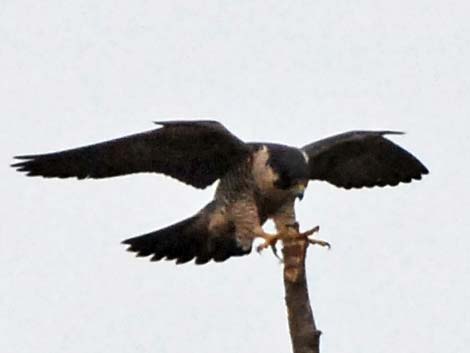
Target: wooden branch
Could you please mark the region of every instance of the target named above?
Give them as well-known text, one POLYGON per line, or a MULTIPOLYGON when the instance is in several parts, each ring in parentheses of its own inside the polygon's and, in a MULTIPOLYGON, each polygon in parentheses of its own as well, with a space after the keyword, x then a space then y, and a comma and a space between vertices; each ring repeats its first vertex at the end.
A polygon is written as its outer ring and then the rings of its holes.
POLYGON ((308 290, 305 269, 305 260, 308 243, 305 238, 293 237, 283 240, 284 275, 285 297, 287 308, 290 334, 294 353, 319 353, 319 344, 321 332, 317 329, 312 312, 308 294, 308 290))

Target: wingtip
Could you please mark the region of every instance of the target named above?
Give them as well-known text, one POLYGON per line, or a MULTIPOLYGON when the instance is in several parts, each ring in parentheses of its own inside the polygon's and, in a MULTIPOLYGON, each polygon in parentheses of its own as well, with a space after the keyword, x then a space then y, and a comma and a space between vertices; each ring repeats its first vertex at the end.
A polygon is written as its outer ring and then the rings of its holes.
POLYGON ((153 121, 154 125, 159 125, 165 127, 165 126, 184 125, 195 125, 195 126, 199 125, 203 126, 208 124, 213 125, 213 124, 220 125, 222 124, 216 120, 211 119, 207 119, 201 118, 202 119, 194 120, 178 120, 158 121, 153 121))
POLYGON ((21 172, 25 172, 27 176, 33 176, 29 167, 30 167, 30 163, 34 161, 34 159, 38 156, 34 155, 20 155, 16 156, 13 156, 13 160, 18 160, 11 164, 10 163, 10 167, 16 169, 16 171, 21 172))
POLYGON ((36 157, 35 155, 16 155, 18 156, 13 156, 13 159, 21 160, 25 160, 32 159, 36 157))
POLYGON ((126 240, 122 240, 120 244, 125 245, 131 245, 131 244, 130 240, 132 239, 124 239, 126 240))
MULTIPOLYGON (((24 162, 18 162, 11 164, 10 163, 10 167, 15 169, 16 171, 21 172, 29 172, 29 171, 26 164, 25 164, 26 162, 22 161, 24 162)), ((14 158, 16 158, 15 156, 14 158)))
POLYGON ((407 133, 403 131, 385 130, 387 131, 380 131, 381 135, 404 135, 407 133))

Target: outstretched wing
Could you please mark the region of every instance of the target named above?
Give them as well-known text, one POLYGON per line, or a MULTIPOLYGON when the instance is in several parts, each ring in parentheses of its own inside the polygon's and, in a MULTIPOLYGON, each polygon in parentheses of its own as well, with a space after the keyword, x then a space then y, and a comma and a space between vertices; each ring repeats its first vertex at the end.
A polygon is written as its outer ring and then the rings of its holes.
POLYGON ((415 179, 421 179, 422 175, 427 174, 428 170, 417 158, 407 151, 383 136, 389 134, 402 134, 401 132, 387 131, 352 131, 327 138, 308 145, 302 148, 309 157, 310 179, 322 180, 347 189, 364 187, 383 186, 389 185, 394 186, 401 182, 407 183, 415 179))
POLYGON ((198 188, 205 188, 224 175, 231 167, 239 162, 249 154, 250 147, 232 134, 220 123, 213 121, 169 121, 171 122, 156 122, 164 127, 101 143, 59 152, 45 154, 20 156, 14 157, 24 161, 11 165, 20 171, 26 172, 28 176, 37 176, 62 178, 75 177, 79 179, 90 178, 104 178, 142 172, 153 172, 165 174, 198 188))

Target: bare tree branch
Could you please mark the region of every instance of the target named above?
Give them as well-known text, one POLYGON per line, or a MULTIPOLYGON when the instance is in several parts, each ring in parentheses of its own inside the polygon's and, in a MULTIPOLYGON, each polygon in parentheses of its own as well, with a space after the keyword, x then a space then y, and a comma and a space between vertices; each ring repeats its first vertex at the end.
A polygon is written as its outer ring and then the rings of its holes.
POLYGON ((284 276, 285 298, 287 308, 290 333, 294 353, 319 353, 319 344, 321 332, 317 328, 314 319, 309 299, 305 268, 305 259, 308 242, 305 238, 297 237, 283 239, 284 276))

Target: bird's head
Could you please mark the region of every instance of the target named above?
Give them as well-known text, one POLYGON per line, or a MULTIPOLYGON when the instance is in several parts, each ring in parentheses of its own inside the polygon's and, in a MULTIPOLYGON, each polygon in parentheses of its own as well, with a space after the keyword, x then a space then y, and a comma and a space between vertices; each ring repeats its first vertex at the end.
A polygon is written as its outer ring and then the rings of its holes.
POLYGON ((302 151, 296 148, 280 145, 269 145, 269 158, 267 164, 273 171, 275 176, 274 187, 278 189, 287 191, 297 198, 302 199, 309 180, 309 174, 308 159, 302 151))

